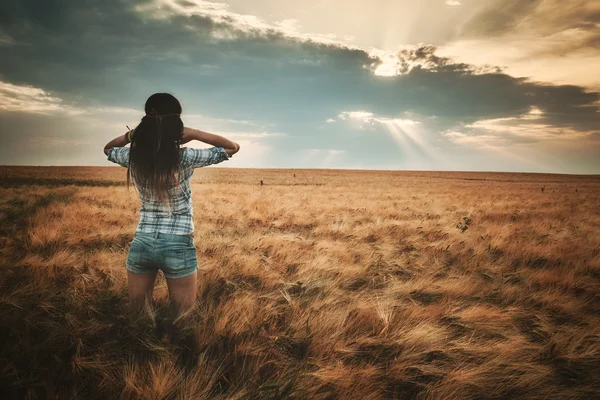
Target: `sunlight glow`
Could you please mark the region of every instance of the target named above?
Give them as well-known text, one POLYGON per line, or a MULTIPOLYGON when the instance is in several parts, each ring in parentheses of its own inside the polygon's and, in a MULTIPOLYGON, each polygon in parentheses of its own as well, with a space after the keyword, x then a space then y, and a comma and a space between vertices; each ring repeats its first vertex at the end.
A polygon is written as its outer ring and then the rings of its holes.
POLYGON ((384 51, 380 51, 372 50, 371 55, 376 57, 380 59, 381 63, 372 72, 377 76, 389 77, 398 75, 400 70, 400 60, 396 54, 391 52, 384 51))
POLYGON ((374 74, 378 76, 396 76, 397 74, 397 66, 393 64, 386 63, 382 63, 374 70, 374 74))
POLYGON ((387 132, 398 145, 406 156, 413 159, 417 158, 431 162, 435 162, 435 157, 432 156, 432 146, 425 138, 424 131, 418 126, 419 122, 410 120, 400 119, 381 119, 377 121, 381 123, 387 128, 387 132))
POLYGON ((352 121, 357 121, 362 124, 379 125, 383 127, 385 132, 396 144, 401 152, 401 160, 402 164, 408 167, 415 168, 425 165, 430 167, 434 167, 439 159, 437 152, 432 144, 428 139, 429 133, 425 130, 420 121, 407 118, 389 118, 377 116, 370 112, 366 111, 351 111, 349 112, 342 112, 337 116, 341 120, 352 121))

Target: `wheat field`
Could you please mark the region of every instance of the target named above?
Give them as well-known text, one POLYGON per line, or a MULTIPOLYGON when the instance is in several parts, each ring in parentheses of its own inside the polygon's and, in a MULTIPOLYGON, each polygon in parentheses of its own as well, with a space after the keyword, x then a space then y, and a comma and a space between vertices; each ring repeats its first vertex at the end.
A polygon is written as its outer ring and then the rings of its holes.
POLYGON ((165 327, 168 293, 163 275, 159 272, 150 314, 137 320, 128 316, 125 259, 137 225, 139 202, 134 188, 126 189, 124 167, 1 167, 0 172, 0 371, 2 398, 53 399, 586 399, 600 396, 600 177, 534 174, 325 170, 277 170, 210 168, 197 169, 193 182, 196 243, 199 264, 197 306, 190 318, 179 321, 175 335, 165 327))

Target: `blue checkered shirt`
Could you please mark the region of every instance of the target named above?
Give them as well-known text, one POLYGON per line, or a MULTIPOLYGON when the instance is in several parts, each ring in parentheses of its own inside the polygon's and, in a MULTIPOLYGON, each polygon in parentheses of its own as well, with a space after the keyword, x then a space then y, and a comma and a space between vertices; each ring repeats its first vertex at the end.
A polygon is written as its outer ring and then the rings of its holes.
MULTIPOLYGON (((192 199, 192 195, 190 183, 195 168, 216 164, 231 158, 222 147, 213 147, 206 149, 182 148, 182 156, 179 175, 179 188, 169 189, 169 201, 167 205, 159 203, 150 193, 145 193, 137 186, 141 201, 140 218, 136 231, 142 233, 151 233, 158 232, 181 235, 193 233, 194 229, 192 199)), ((129 147, 114 147, 108 151, 108 160, 128 168, 129 158, 129 147)))

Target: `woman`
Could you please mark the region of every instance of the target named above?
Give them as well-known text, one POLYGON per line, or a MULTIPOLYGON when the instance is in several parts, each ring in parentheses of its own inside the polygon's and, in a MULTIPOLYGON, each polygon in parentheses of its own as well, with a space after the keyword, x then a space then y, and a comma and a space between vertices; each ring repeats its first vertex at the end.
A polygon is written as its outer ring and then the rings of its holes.
POLYGON ((194 230, 192 200, 190 182, 194 169, 227 160, 240 149, 239 144, 217 135, 184 127, 180 117, 183 108, 175 97, 167 93, 156 93, 148 98, 145 105, 145 115, 137 127, 107 143, 104 150, 109 160, 127 168, 127 186, 133 180, 141 199, 140 219, 126 261, 130 307, 137 312, 150 304, 157 271, 162 269, 168 286, 171 309, 179 315, 193 308, 196 297, 197 258, 193 235, 194 230), (215 146, 207 149, 194 149, 179 146, 192 140, 196 140, 215 146), (130 148, 124 147, 131 142, 130 148))

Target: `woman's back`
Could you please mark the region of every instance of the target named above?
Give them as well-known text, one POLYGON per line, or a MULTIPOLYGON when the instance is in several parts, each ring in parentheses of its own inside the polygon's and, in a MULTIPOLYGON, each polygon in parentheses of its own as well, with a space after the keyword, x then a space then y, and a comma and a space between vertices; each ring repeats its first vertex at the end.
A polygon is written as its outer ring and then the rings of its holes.
MULTIPOLYGON (((198 168, 228 160, 230 157, 223 147, 214 147, 206 149, 186 148, 181 148, 181 156, 180 167, 177 173, 176 185, 171 185, 168 190, 168 200, 164 202, 160 201, 151 191, 134 181, 140 197, 141 204, 139 221, 136 232, 145 233, 161 232, 171 234, 190 234, 194 232, 191 180, 195 168, 198 168)), ((129 147, 116 147, 109 150, 108 159, 124 167, 129 167, 129 147)))

